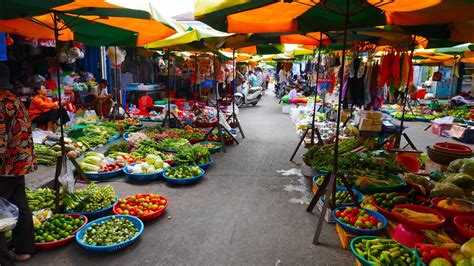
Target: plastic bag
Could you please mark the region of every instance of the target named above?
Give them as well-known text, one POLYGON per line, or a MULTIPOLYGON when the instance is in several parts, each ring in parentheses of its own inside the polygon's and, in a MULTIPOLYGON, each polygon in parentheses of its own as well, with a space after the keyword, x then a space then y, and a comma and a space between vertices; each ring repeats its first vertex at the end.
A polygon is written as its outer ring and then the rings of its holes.
POLYGON ((19 212, 18 207, 17 207, 2 197, 0 197, 0 232, 4 232, 12 230, 15 228, 18 220, 19 212))
POLYGON ((431 196, 434 197, 448 197, 459 198, 460 196, 464 196, 465 194, 463 189, 451 183, 443 182, 440 182, 436 183, 434 188, 431 191, 431 196))
POLYGON ((60 176, 59 177, 59 181, 61 184, 64 190, 71 193, 74 192, 75 184, 75 180, 71 167, 67 167, 67 160, 65 156, 64 159, 62 163, 62 171, 60 176))

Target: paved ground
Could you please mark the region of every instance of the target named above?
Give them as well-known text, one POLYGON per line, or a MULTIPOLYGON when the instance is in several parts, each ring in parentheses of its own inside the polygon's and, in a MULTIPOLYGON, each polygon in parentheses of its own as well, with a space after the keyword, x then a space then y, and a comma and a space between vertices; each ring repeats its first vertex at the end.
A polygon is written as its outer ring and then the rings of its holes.
POLYGON ((288 115, 282 113, 273 96, 267 94, 256 107, 242 108, 241 118, 246 136, 239 145, 235 145, 229 148, 226 154, 218 154, 214 156, 216 163, 209 171, 201 183, 190 187, 172 187, 161 181, 139 185, 127 183, 121 180, 110 182, 121 197, 141 192, 151 192, 163 194, 169 198, 170 204, 164 216, 155 221, 146 224, 144 233, 138 243, 124 251, 111 255, 93 255, 85 252, 75 243, 56 250, 38 252, 31 261, 19 265, 193 265, 301 265, 346 265, 353 264, 354 260, 348 251, 342 250, 333 225, 324 224, 320 247, 311 245, 319 213, 309 214, 305 212, 306 204, 310 195, 306 178, 288 171, 286 176, 276 171, 281 170, 289 170, 298 166, 287 161, 297 142, 296 134, 288 115))

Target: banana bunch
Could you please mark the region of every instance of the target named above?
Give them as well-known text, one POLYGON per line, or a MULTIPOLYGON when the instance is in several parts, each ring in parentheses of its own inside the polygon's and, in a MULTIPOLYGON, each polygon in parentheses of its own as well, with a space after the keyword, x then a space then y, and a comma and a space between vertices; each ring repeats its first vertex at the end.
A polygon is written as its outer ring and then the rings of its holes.
POLYGON ((392 211, 414 222, 427 223, 435 223, 440 222, 440 220, 438 216, 434 214, 417 212, 406 208, 394 208, 392 211))

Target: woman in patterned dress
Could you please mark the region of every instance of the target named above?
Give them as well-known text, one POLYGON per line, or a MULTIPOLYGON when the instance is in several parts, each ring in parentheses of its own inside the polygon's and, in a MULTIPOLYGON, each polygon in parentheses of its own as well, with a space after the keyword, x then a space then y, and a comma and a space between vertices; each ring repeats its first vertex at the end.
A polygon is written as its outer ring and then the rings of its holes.
POLYGON ((25 192, 25 179, 24 175, 28 174, 36 170, 36 161, 33 150, 34 146, 32 137, 31 126, 26 109, 16 96, 14 89, 9 80, 10 73, 6 65, 0 64, 0 196, 17 206, 19 210, 19 218, 16 226, 12 233, 12 241, 13 251, 9 251, 6 240, 2 232, 0 235, 0 265, 7 266, 14 265, 14 260, 19 261, 25 261, 30 259, 35 250, 34 241, 34 231, 31 212, 29 208, 25 192))

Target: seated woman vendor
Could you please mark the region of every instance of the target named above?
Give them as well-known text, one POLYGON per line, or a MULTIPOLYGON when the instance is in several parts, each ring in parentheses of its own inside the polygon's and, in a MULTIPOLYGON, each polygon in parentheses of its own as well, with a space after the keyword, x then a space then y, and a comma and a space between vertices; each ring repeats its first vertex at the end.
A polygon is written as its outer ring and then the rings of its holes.
POLYGON ((103 116, 104 112, 107 113, 109 112, 112 105, 112 98, 111 100, 112 95, 108 94, 107 89, 108 84, 106 80, 104 79, 103 79, 99 81, 97 88, 92 88, 89 93, 88 100, 95 108, 95 109, 97 116, 103 116))
POLYGON ((300 97, 298 93, 299 91, 299 87, 297 84, 288 94, 288 96, 290 100, 290 101, 300 97))
MULTIPOLYGON (((33 98, 29 108, 29 115, 32 122, 41 125, 47 125, 47 131, 54 131, 54 126, 59 119, 60 114, 62 119, 63 124, 67 123, 69 120, 66 110, 62 107, 60 112, 58 102, 53 102, 47 95, 47 91, 44 85, 33 87, 33 90, 35 95, 33 98)), ((61 103, 63 107, 69 100, 62 100, 61 103)))

